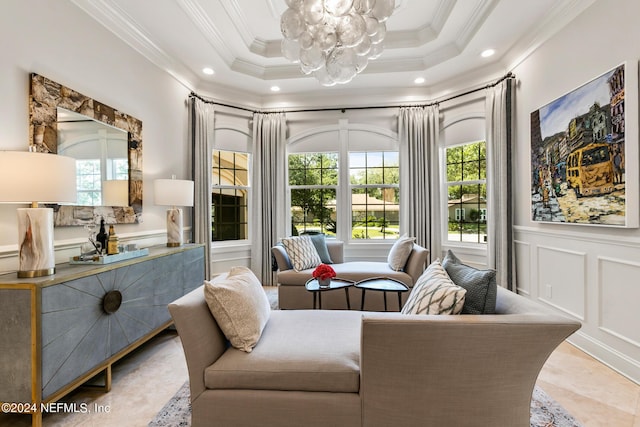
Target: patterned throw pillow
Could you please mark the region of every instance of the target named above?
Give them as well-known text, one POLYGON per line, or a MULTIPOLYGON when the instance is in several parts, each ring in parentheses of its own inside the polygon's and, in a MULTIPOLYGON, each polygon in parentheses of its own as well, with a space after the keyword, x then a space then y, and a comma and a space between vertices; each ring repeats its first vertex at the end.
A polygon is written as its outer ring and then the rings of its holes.
POLYGON ((248 267, 232 267, 226 277, 204 282, 204 289, 205 299, 212 314, 222 331, 233 347, 246 352, 251 352, 254 346, 258 343, 262 332, 269 319, 271 310, 268 299, 259 280, 248 267))
POLYGON ((453 283, 442 266, 438 259, 432 263, 418 279, 401 311, 404 314, 460 314, 464 305, 466 290, 453 283))
POLYGON ((322 261, 310 237, 311 236, 294 236, 296 237, 283 238, 282 242, 289 257, 295 271, 300 271, 315 267, 322 263, 322 261))
POLYGON ((415 238, 411 236, 411 238, 404 234, 395 242, 389 252, 387 261, 391 269, 395 271, 403 271, 407 261, 413 249, 415 238))
POLYGON ((465 314, 494 314, 496 305, 497 291, 496 274, 495 270, 481 270, 465 265, 449 250, 442 263, 443 266, 453 282, 467 290, 466 298, 462 313, 465 314))

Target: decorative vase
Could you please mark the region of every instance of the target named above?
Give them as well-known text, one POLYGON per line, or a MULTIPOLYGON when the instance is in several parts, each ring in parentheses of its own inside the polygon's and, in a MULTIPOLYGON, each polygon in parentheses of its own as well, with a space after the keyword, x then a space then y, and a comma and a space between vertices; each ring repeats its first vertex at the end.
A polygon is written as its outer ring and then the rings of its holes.
POLYGON ((329 287, 331 282, 331 278, 327 278, 323 279, 321 278, 316 279, 318 280, 319 285, 321 288, 325 288, 329 287))

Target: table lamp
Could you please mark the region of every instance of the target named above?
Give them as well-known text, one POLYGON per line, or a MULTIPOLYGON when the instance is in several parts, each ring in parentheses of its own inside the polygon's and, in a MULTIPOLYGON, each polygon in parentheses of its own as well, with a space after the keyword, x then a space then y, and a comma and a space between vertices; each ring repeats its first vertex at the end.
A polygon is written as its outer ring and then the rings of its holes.
POLYGON ((0 203, 9 203, 16 204, 31 203, 31 208, 17 208, 19 244, 19 268, 17 274, 19 278, 29 278, 46 276, 55 274, 55 265, 53 219, 53 208, 39 208, 37 203, 77 203, 76 180, 76 162, 74 158, 46 153, 10 151, 0 151, 0 203))
POLYGON ((183 217, 182 210, 176 206, 193 206, 194 198, 194 182, 189 180, 176 180, 175 176, 171 179, 158 179, 154 181, 154 189, 155 205, 171 206, 167 211, 167 247, 177 247, 183 245, 183 217))
POLYGON ((102 206, 129 206, 129 180, 107 180, 102 182, 102 206))

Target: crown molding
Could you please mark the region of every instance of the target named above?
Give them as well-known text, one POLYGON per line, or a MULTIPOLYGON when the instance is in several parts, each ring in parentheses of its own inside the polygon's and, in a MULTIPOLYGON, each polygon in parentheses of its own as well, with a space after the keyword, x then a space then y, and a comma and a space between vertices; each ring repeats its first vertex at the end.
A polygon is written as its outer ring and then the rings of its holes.
POLYGON ((194 83, 198 80, 188 68, 176 61, 168 54, 154 43, 143 27, 130 16, 113 0, 72 0, 70 1, 104 27, 146 58, 159 68, 164 70, 184 86, 190 89, 195 87, 194 83))
POLYGON ((499 0, 484 0, 477 5, 464 28, 460 32, 456 40, 457 46, 463 50, 468 44, 472 38, 481 27, 497 4, 499 3, 499 0))
POLYGON ((570 22, 596 2, 596 0, 564 0, 555 3, 551 13, 548 14, 543 22, 536 31, 526 34, 514 43, 510 50, 512 52, 522 52, 519 56, 505 54, 505 58, 509 58, 510 62, 509 69, 513 70, 536 51, 543 44, 562 29, 570 22))
POLYGON ((240 35, 245 45, 249 49, 254 44, 256 37, 250 29, 249 25, 247 24, 247 20, 237 0, 219 0, 232 23, 240 35))
POLYGON ((235 56, 231 48, 224 42, 224 38, 222 34, 214 24, 197 0, 177 0, 177 3, 183 10, 188 17, 195 25, 207 40, 214 48, 222 58, 225 63, 230 66, 233 63, 235 56))
MULTIPOLYGON (((439 40, 456 6, 461 6, 456 0, 440 0, 431 23, 410 31, 392 31, 387 34, 386 51, 424 46, 435 40, 441 46, 416 58, 405 56, 398 58, 386 56, 370 62, 362 74, 375 74, 389 72, 402 73, 427 70, 460 55, 500 1, 510 0, 481 0, 466 19, 461 31, 456 31, 455 40, 439 40)), ((237 54, 201 5, 203 0, 175 0, 177 5, 182 9, 231 70, 249 77, 269 81, 280 79, 289 80, 314 78, 302 74, 296 64, 252 59, 251 54, 259 55, 265 58, 282 59, 279 40, 264 40, 255 37, 241 8, 238 0, 219 0, 224 10, 240 35, 249 52, 243 57, 237 54)), ((72 0, 70 1, 159 68, 165 71, 190 90, 197 88, 215 88, 235 99, 247 98, 258 105, 278 98, 271 94, 258 95, 244 92, 240 89, 207 81, 180 62, 174 59, 155 43, 148 31, 119 6, 121 0, 72 0)), ((558 0, 536 29, 516 40, 491 68, 497 70, 511 70, 520 64, 550 38, 597 0, 558 0)), ((447 85, 456 87, 459 81, 477 74, 483 67, 466 72, 449 74, 446 78, 440 77, 430 85, 419 88, 407 86, 405 91, 427 95, 439 92, 447 85)), ((276 15, 287 5, 280 0, 263 0, 268 4, 271 13, 276 15)), ((339 93, 346 93, 346 86, 304 92, 310 94, 325 91, 332 97, 339 93)), ((375 100, 378 92, 387 94, 395 98, 396 87, 383 90, 369 91, 375 100)), ((407 7, 407 0, 396 0, 396 10, 407 7)), ((396 54, 404 55, 400 50, 396 54)))

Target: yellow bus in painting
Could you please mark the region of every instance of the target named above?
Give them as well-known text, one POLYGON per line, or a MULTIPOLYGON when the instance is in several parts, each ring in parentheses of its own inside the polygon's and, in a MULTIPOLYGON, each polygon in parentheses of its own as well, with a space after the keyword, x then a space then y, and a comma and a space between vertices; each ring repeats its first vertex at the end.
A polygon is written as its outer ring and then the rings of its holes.
POLYGON ((608 145, 604 143, 593 143, 583 147, 579 148, 570 153, 566 162, 566 176, 569 187, 574 189, 577 197, 606 194, 613 192, 615 188, 613 181, 614 170, 611 156, 608 145))

